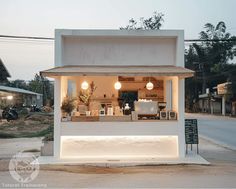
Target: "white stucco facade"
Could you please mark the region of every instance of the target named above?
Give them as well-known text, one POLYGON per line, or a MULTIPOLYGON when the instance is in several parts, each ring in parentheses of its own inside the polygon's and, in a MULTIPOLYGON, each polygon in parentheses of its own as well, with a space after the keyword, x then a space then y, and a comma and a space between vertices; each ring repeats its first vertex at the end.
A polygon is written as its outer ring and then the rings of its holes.
MULTIPOLYGON (((171 75, 161 76, 164 82, 164 100, 167 101, 167 109, 176 111, 178 113, 177 120, 140 121, 122 122, 62 122, 60 106, 67 91, 68 76, 60 75, 51 76, 55 78, 55 93, 54 144, 54 157, 58 159, 69 158, 118 158, 141 157, 158 158, 185 157, 184 116, 184 77, 171 75)), ((68 30, 60 29, 55 31, 55 67, 74 66, 148 66, 167 66, 184 67, 184 32, 180 30, 135 31, 117 30, 68 30)))

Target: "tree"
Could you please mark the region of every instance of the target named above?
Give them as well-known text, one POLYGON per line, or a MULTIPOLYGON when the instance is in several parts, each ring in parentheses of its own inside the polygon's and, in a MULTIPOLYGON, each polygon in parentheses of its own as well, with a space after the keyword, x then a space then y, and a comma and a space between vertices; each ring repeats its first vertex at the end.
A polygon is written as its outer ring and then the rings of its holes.
POLYGON ((159 30, 162 26, 164 21, 163 16, 164 18, 164 14, 160 13, 154 12, 152 16, 146 19, 143 17, 140 18, 139 21, 137 21, 132 18, 129 20, 129 24, 127 26, 119 28, 122 30, 159 30))
POLYGON ((29 82, 29 90, 30 90, 37 93, 43 94, 43 104, 45 105, 50 104, 51 106, 53 99, 53 86, 50 82, 49 80, 44 77, 37 74, 36 74, 34 79, 29 82))
POLYGON ((16 80, 10 81, 5 85, 11 87, 19 88, 27 90, 29 89, 28 86, 28 84, 23 80, 18 79, 16 80))
POLYGON ((233 59, 236 54, 236 48, 235 50, 236 41, 236 37, 229 34, 231 33, 226 32, 226 27, 225 23, 221 21, 215 26, 209 23, 205 24, 205 31, 200 31, 200 38, 207 41, 200 44, 193 43, 195 44, 191 45, 194 47, 195 51, 198 56, 198 60, 197 61, 202 74, 202 93, 206 92, 205 91, 207 86, 215 85, 222 81, 223 77, 217 77, 225 67, 228 62, 233 59), (205 78, 207 74, 208 78, 205 78))
POLYGON ((234 66, 229 64, 229 60, 232 60, 236 54, 236 47, 235 49, 236 41, 236 37, 230 35, 230 33, 226 32, 226 26, 224 22, 219 22, 215 27, 213 24, 207 23, 204 27, 204 31, 201 31, 199 37, 201 39, 205 41, 198 43, 193 43, 185 53, 185 66, 190 69, 192 69, 196 72, 195 77, 186 80, 186 95, 189 95, 194 98, 188 100, 192 100, 185 104, 190 104, 194 99, 197 100, 199 91, 202 93, 206 93, 206 87, 211 89, 217 85, 217 84, 225 82, 229 80, 234 80, 232 72, 235 69, 234 66), (193 84, 195 88, 193 91, 193 84))
MULTIPOLYGON (((194 107, 195 101, 197 101, 199 93, 199 89, 200 89, 202 84, 201 80, 197 79, 197 77, 190 77, 192 78, 187 78, 185 81, 185 104, 186 108, 189 112, 190 109, 192 112, 193 108, 196 112, 197 111, 197 107, 194 107)), ((198 74, 197 70, 199 69, 197 64, 194 63, 198 61, 198 57, 193 46, 191 45, 188 50, 185 50, 185 67, 190 68, 188 69, 195 70, 196 72, 196 74, 198 74)))

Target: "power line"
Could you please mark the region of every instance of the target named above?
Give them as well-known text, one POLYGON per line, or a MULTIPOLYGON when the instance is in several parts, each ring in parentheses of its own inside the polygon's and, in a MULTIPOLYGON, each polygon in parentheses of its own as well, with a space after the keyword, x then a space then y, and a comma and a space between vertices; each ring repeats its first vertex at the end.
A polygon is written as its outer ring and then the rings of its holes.
POLYGON ((236 41, 236 39, 186 39, 183 41, 188 42, 219 42, 232 41, 236 41))
MULTIPOLYGON (((0 38, 4 38, 17 39, 22 39, 37 40, 47 40, 51 41, 52 40, 53 42, 54 38, 48 37, 31 36, 23 36, 7 35, 0 35, 0 38)), ((201 42, 219 42, 232 41, 236 41, 236 39, 186 39, 184 40, 186 43, 201 42)))
POLYGON ((50 44, 54 41, 52 40, 48 40, 36 39, 38 40, 33 39, 29 39, 17 38, 18 39, 14 38, 1 38, 0 36, 0 44, 1 42, 12 43, 25 43, 23 42, 28 43, 50 43, 50 44))
POLYGON ((47 37, 43 37, 29 36, 20 36, 6 35, 0 35, 0 38, 5 38, 20 39, 27 39, 42 40, 54 40, 54 38, 47 37))

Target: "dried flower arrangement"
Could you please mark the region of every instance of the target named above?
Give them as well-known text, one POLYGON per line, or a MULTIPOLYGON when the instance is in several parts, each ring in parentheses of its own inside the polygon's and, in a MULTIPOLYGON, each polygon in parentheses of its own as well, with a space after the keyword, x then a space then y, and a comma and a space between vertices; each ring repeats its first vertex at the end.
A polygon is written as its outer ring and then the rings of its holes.
POLYGON ((97 87, 95 85, 93 81, 90 83, 90 87, 86 90, 80 90, 79 96, 79 100, 84 103, 84 104, 88 106, 90 102, 91 97, 95 91, 97 87))

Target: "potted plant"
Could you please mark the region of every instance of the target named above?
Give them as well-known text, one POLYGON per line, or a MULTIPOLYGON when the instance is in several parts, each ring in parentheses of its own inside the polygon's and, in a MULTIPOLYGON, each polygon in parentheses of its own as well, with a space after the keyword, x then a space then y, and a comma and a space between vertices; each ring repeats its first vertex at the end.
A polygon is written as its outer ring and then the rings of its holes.
POLYGON ((63 101, 62 104, 61 108, 62 112, 63 114, 64 112, 64 116, 62 116, 62 119, 65 120, 67 119, 68 122, 71 118, 71 113, 75 108, 76 107, 75 103, 75 99, 71 98, 70 98, 67 96, 66 96, 63 101))
POLYGON ((53 132, 54 134, 53 130, 53 126, 50 126, 48 129, 49 132, 45 135, 42 141, 43 142, 43 146, 41 146, 41 155, 44 156, 52 156, 53 154, 53 143, 54 139, 53 132))

